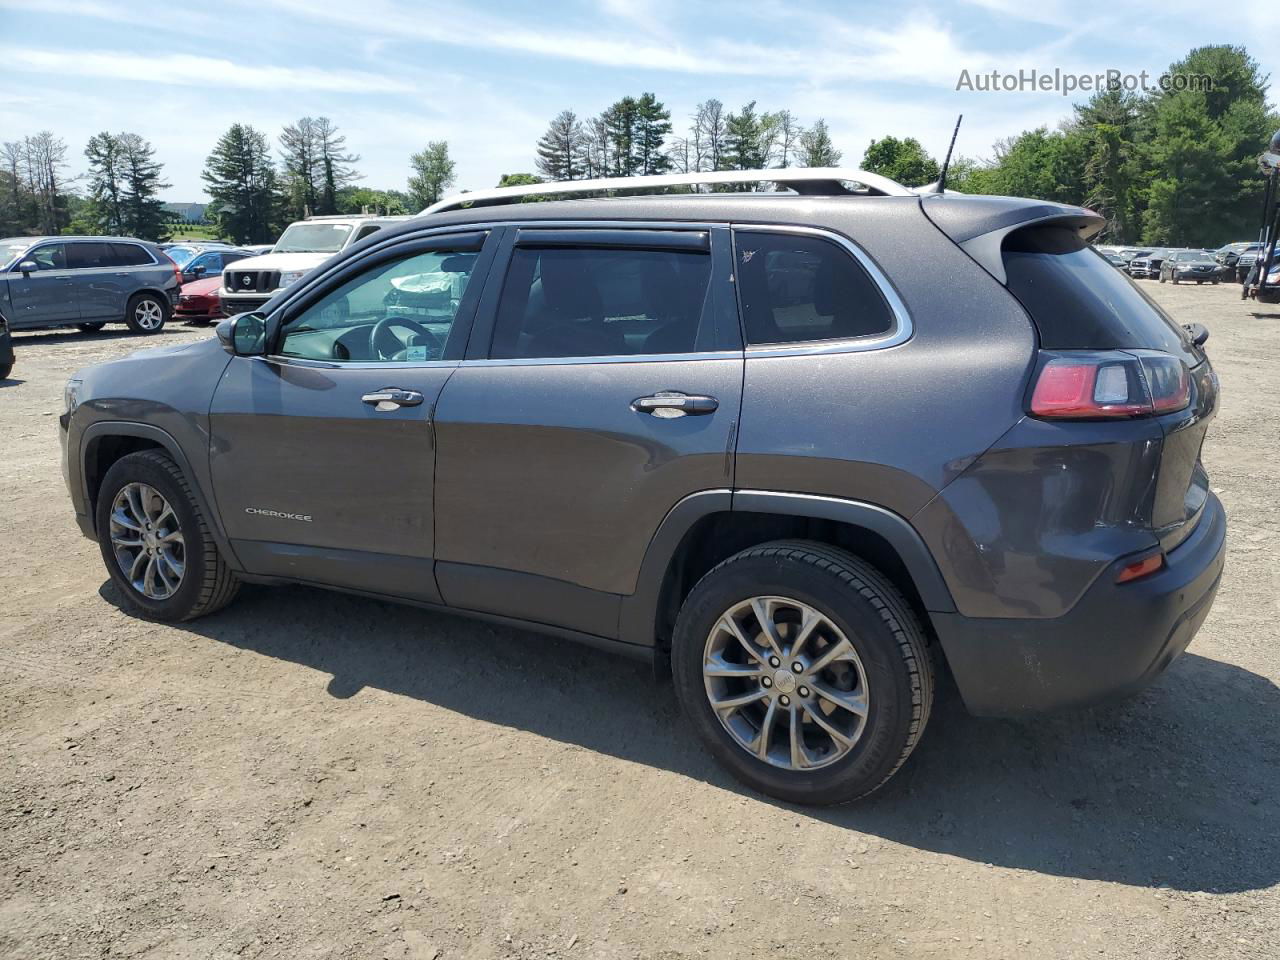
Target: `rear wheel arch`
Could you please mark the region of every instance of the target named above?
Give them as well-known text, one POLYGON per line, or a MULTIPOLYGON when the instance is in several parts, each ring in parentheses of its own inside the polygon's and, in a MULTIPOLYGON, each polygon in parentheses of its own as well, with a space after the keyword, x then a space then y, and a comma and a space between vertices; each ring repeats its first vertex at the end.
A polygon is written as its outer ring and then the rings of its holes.
POLYGON ((623 600, 620 639, 664 651, 669 645, 680 606, 701 577, 724 560, 745 549, 775 540, 800 539, 841 548, 874 565, 902 593, 924 624, 930 624, 929 611, 955 611, 954 603, 931 553, 913 527, 901 516, 873 504, 827 497, 756 491, 708 491, 685 498, 668 514, 647 551, 635 593, 623 600))

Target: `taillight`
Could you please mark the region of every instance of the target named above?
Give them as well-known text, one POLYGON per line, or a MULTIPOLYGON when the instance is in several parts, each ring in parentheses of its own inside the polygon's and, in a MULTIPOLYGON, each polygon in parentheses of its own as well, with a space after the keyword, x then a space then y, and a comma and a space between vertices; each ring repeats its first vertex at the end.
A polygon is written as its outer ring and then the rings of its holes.
POLYGON ((1190 378, 1188 368, 1177 358, 1154 351, 1065 352, 1046 353, 1038 371, 1030 402, 1030 411, 1033 416, 1052 419, 1095 419, 1128 418, 1167 413, 1185 408, 1190 400, 1190 378))
POLYGON ((171 257, 169 257, 171 264, 173 267, 176 279, 179 285, 182 285, 184 282, 181 268, 178 265, 171 257))
POLYGON ((1116 583, 1121 584, 1145 577, 1162 569, 1165 564, 1165 558, 1163 552, 1156 552, 1123 566, 1116 578, 1116 583))

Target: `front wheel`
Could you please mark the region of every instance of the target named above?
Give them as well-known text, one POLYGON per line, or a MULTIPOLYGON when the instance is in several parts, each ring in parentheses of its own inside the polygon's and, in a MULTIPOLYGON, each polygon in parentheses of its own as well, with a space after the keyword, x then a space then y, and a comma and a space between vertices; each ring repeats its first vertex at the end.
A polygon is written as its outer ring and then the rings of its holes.
POLYGON ((0 364, 0 381, 7 380, 13 368, 13 363, 6 363, 4 364, 0 364))
POLYGON ((738 779, 764 793, 796 803, 833 804, 862 798, 886 782, 910 755, 926 726, 933 698, 933 666, 918 619, 898 590, 873 566, 845 551, 810 541, 775 541, 745 550, 715 567, 694 587, 681 608, 673 637, 672 660, 676 694, 694 729, 713 755, 738 779))
POLYGON ((148 335, 159 333, 163 328, 169 316, 169 306, 166 300, 152 293, 136 294, 128 303, 125 320, 132 331, 139 334, 148 335))
POLYGON ((171 459, 154 449, 127 455, 116 462, 105 475, 97 500, 96 525, 100 549, 110 576, 130 604, 148 616, 165 621, 185 621, 211 613, 231 602, 238 589, 238 581, 218 552, 207 525, 180 469, 171 459))

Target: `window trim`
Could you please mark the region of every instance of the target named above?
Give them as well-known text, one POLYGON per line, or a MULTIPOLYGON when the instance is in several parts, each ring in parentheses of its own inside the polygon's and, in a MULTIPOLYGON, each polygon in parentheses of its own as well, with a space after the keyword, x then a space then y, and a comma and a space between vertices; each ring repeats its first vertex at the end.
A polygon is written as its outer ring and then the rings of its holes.
POLYGON ((735 249, 734 265, 735 287, 739 295, 738 311, 747 359, 759 358, 838 354, 883 349, 904 344, 913 335, 913 324, 909 313, 891 282, 871 257, 850 239, 834 231, 821 228, 773 224, 762 224, 734 221, 731 225, 735 249), (885 300, 894 319, 894 325, 884 333, 859 337, 801 341, 789 344, 766 344, 752 345, 746 340, 745 315, 741 303, 741 283, 737 281, 739 264, 736 255, 737 237, 739 232, 770 233, 818 238, 831 242, 842 248, 864 269, 885 300))
MULTIPOLYGON (((509 230, 491 270, 491 276, 473 328, 473 339, 480 338, 468 348, 462 366, 534 366, 674 362, 710 359, 742 359, 741 346, 679 353, 596 355, 576 357, 498 358, 489 357, 496 328, 497 315, 515 249, 519 247, 549 249, 570 246, 588 249, 614 249, 702 251, 710 258, 711 272, 709 282, 714 283, 719 255, 728 256, 728 224, 696 221, 525 221, 505 222, 509 230), (599 233, 601 242, 593 243, 577 238, 557 244, 551 237, 553 233, 567 238, 572 234, 584 234, 589 231, 599 233), (670 241, 673 233, 690 235, 691 239, 670 241), (655 246, 657 234, 666 234, 668 242, 655 246), (528 238, 533 231, 544 231, 544 236, 532 241, 528 238), (627 233, 634 234, 635 239, 628 243, 627 233), (520 242, 522 231, 526 239, 520 242)), ((714 338, 723 340, 718 322, 718 294, 710 289, 711 297, 699 319, 699 325, 709 324, 714 338)), ((736 299, 728 309, 737 312, 736 299)))
POLYGON ((460 356, 418 361, 375 360, 369 361, 322 360, 284 355, 278 352, 283 343, 286 327, 302 313, 357 275, 366 273, 382 264, 457 245, 448 243, 450 239, 478 235, 479 241, 474 251, 477 255, 472 278, 445 343, 445 352, 460 354, 469 338, 481 292, 475 285, 476 280, 483 286, 491 269, 495 240, 493 228, 486 228, 399 237, 384 247, 371 250, 368 256, 344 261, 337 270, 326 272, 323 283, 308 283, 305 295, 290 300, 267 315, 270 349, 260 357, 251 358, 277 364, 290 364, 326 369, 396 369, 457 366, 460 356), (462 338, 459 345, 455 346, 455 336, 462 338))
POLYGON ((19 272, 19 265, 29 259, 37 250, 47 247, 62 245, 64 249, 64 266, 51 268, 47 271, 36 271, 42 273, 58 273, 72 269, 66 265, 67 257, 67 252, 66 248, 68 241, 60 240, 44 240, 31 246, 13 262, 13 265, 8 272, 19 272))
POLYGON ((129 246, 140 250, 150 259, 149 263, 122 265, 112 269, 127 269, 160 265, 159 261, 151 251, 143 244, 129 240, 110 239, 106 241, 113 247, 120 246, 129 246))

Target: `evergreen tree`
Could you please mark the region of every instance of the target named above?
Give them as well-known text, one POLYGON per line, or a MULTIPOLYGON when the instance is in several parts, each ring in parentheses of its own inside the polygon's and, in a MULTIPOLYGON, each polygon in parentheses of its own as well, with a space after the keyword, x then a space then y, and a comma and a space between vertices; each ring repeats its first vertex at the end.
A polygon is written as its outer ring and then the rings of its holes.
POLYGON ((167 217, 158 194, 171 185, 162 180, 162 165, 154 158, 155 148, 138 134, 122 133, 116 138, 121 163, 123 188, 120 199, 123 212, 123 225, 125 234, 147 240, 160 241, 168 238, 167 217))
POLYGON ((636 163, 636 173, 643 175, 652 175, 664 172, 670 168, 672 162, 663 149, 666 138, 671 132, 670 111, 651 93, 644 93, 636 102, 636 119, 634 139, 634 151, 636 163))
POLYGON ((635 99, 629 96, 621 99, 607 108, 601 116, 610 151, 610 174, 614 176, 631 176, 637 173, 639 164, 636 147, 638 118, 638 106, 635 99))
POLYGON ((279 222, 277 211, 277 181, 267 136, 248 125, 235 124, 220 138, 208 158, 202 175, 210 198, 210 215, 216 222, 220 235, 239 243, 265 243, 275 240, 279 222))
POLYGON ((455 182, 455 163, 449 156, 447 141, 435 141, 429 143, 426 149, 410 156, 412 172, 408 180, 408 191, 411 205, 416 213, 442 199, 444 191, 455 182))
POLYGON ((583 156, 585 144, 582 126, 572 110, 564 110, 552 120, 546 132, 538 141, 536 167, 550 181, 572 180, 581 178, 587 165, 583 156))
POLYGON ((126 233, 123 200, 123 166, 119 141, 115 135, 105 131, 90 137, 86 146, 85 153, 89 166, 87 177, 89 205, 84 220, 88 232, 105 235, 120 235, 126 233))
POLYGON ((836 150, 831 140, 826 122, 821 118, 816 121, 812 127, 800 136, 800 165, 806 167, 832 167, 839 165, 842 155, 841 151, 836 150))
POLYGON ((760 119, 755 110, 756 101, 752 101, 742 107, 739 112, 728 116, 725 123, 726 134, 725 138, 726 146, 723 165, 726 170, 750 170, 765 167, 765 150, 760 119))

